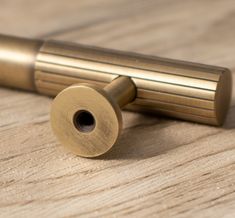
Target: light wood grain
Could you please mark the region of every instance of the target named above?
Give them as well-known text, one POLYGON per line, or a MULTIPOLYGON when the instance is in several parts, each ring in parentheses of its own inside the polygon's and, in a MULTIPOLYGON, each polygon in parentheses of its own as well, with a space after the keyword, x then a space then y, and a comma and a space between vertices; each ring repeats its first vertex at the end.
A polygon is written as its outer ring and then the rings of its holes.
MULTIPOLYGON (((219 128, 140 114, 124 112, 125 129, 119 142, 111 152, 101 158, 87 159, 76 157, 60 145, 51 132, 49 120, 49 112, 52 99, 31 93, 0 88, 0 217, 197 217, 235 217, 235 94, 233 93, 232 106, 224 128, 219 128)), ((133 51, 167 57, 224 66, 235 71, 235 0, 135 0, 121 0, 117 1, 103 0, 69 0, 65 1, 47 0, 36 1, 28 0, 0 0, 0 32, 22 36, 52 38, 90 44, 109 48, 133 51)))

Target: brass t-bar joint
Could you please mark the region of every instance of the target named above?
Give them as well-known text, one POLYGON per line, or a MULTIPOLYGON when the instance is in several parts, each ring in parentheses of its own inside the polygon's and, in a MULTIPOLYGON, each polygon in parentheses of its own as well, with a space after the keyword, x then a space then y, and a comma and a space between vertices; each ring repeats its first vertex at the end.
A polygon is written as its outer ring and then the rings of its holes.
POLYGON ((52 96, 59 94, 54 101, 51 112, 51 120, 53 129, 60 141, 81 156, 97 156, 109 150, 120 135, 121 119, 120 107, 136 111, 146 111, 190 121, 213 125, 222 125, 226 116, 229 105, 231 93, 231 72, 225 68, 144 55, 104 49, 77 44, 49 40, 49 41, 26 39, 8 36, 0 35, 0 85, 33 91, 52 96))

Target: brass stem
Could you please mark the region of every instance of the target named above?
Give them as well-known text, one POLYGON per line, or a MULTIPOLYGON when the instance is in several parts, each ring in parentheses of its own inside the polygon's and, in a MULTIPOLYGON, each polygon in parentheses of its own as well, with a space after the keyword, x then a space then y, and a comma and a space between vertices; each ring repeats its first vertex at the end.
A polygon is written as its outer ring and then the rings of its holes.
POLYGON ((136 87, 133 82, 131 78, 122 76, 119 77, 111 82, 111 83, 104 87, 104 90, 109 94, 110 94, 113 99, 117 102, 120 107, 121 108, 135 100, 136 94, 136 87))

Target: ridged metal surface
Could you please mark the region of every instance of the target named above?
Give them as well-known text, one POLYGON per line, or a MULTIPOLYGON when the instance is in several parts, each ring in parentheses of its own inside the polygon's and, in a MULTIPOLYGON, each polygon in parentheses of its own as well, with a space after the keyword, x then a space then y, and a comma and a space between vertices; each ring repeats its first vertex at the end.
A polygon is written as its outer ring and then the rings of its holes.
POLYGON ((132 78, 137 88, 137 95, 135 101, 126 107, 129 109, 152 112, 187 120, 216 125, 221 124, 228 106, 230 86, 229 82, 229 71, 223 68, 167 59, 133 54, 101 49, 82 45, 64 43, 60 43, 53 41, 47 41, 41 48, 36 60, 35 69, 35 83, 38 91, 41 93, 54 96, 67 87, 75 83, 89 83, 96 84, 103 87, 119 76, 127 76, 132 78))

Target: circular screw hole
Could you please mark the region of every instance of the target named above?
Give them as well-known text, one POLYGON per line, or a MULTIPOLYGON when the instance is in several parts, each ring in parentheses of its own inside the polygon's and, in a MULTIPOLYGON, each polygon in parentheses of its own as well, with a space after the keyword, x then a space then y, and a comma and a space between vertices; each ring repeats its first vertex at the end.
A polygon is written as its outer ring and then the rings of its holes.
POLYGON ((81 132, 91 132, 95 127, 95 119, 93 115, 88 111, 84 110, 83 110, 75 113, 73 122, 74 122, 75 127, 81 132))

